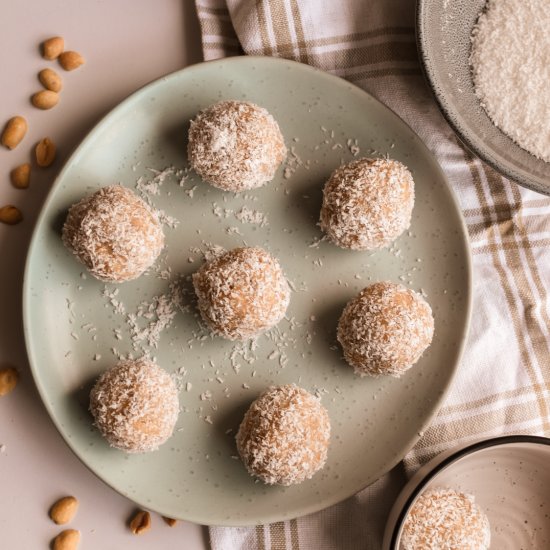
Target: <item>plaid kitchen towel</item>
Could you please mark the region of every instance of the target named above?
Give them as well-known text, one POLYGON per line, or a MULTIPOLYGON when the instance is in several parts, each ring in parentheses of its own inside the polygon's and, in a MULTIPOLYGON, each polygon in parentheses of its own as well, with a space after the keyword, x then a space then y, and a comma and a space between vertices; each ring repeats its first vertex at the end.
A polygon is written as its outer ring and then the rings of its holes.
POLYGON ((549 309, 550 265, 550 199, 521 188, 501 176, 463 149, 442 117, 421 74, 414 35, 415 1, 403 0, 196 0, 205 59, 244 54, 278 56, 310 64, 357 84, 389 106, 415 130, 438 159, 460 201, 471 240, 474 274, 474 313, 467 347, 454 385, 435 421, 399 467, 351 499, 318 513, 300 519, 252 528, 211 528, 211 545, 216 550, 251 549, 378 549, 386 515, 407 473, 446 448, 473 440, 508 433, 550 435, 550 313, 549 309))

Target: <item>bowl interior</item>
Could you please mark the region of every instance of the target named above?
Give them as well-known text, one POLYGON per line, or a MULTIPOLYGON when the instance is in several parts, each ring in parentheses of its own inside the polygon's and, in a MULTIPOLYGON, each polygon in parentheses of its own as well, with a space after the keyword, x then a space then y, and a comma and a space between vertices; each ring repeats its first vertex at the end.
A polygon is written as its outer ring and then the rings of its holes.
MULTIPOLYGON (((544 444, 524 441, 520 441, 486 447, 461 456, 442 469, 427 482, 409 506, 409 511, 418 498, 428 489, 439 487, 449 487, 474 495, 477 502, 487 515, 491 526, 491 547, 501 550, 522 548, 539 549, 550 547, 550 494, 548 490, 550 483, 550 443, 544 444)), ((403 521, 397 539, 396 549, 402 549, 400 541, 403 521)))
POLYGON ((487 0, 418 0, 417 28, 420 53, 426 74, 445 117, 465 144, 477 155, 506 176, 523 185, 541 193, 550 194, 550 164, 535 157, 520 147, 494 125, 484 110, 475 94, 469 66, 470 44, 470 36, 477 19, 487 0))

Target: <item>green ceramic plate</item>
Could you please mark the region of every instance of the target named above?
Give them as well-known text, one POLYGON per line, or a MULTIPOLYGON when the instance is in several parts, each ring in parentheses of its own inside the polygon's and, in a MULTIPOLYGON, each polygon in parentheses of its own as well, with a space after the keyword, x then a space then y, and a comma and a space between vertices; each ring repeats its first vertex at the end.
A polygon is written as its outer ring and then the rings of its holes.
MULTIPOLYGON (((457 368, 467 330, 471 304, 471 272, 467 236, 458 206, 439 166, 418 137, 398 117, 371 96, 343 80, 301 64, 269 58, 242 57, 196 65, 156 81, 128 98, 95 127, 69 160, 52 189, 36 227, 27 262, 24 296, 25 333, 30 361, 38 389, 55 424, 75 453, 105 482, 140 505, 168 516, 205 524, 238 525, 270 522, 314 512, 348 497, 385 473, 407 453, 437 410, 457 368), (163 185, 148 185, 145 197, 180 223, 176 228, 166 227, 167 247, 158 265, 135 282, 108 286, 90 277, 61 244, 60 230, 69 205, 102 186, 118 182, 135 190, 138 177, 147 182, 155 175, 149 168, 185 170, 187 126, 197 111, 219 99, 248 99, 266 107, 278 120, 290 150, 287 164, 267 187, 236 196, 216 190, 192 174, 181 182, 181 174, 160 176, 163 185), (278 257, 294 289, 287 317, 274 331, 261 337, 253 349, 211 337, 200 327, 187 281, 183 281, 183 311, 174 309, 172 321, 160 334, 157 348, 148 344, 145 332, 135 336, 135 350, 126 316, 154 304, 199 267, 207 242, 230 248, 244 244, 265 246, 278 257), (235 455, 234 434, 248 405, 268 385, 295 382, 321 396, 332 420, 332 438, 327 466, 311 480, 293 488, 271 487, 253 481, 235 455), (323 241, 317 223, 323 185, 333 168, 357 155, 388 155, 405 163, 415 176, 417 195, 411 230, 391 248, 374 254, 345 251, 323 241), (336 323, 344 304, 368 283, 384 279, 399 281, 425 293, 435 313, 436 331, 432 346, 415 367, 400 379, 359 379, 344 362, 335 340, 336 323), (93 428, 87 408, 89 387, 98 374, 114 364, 117 353, 140 355, 148 351, 181 382, 181 412, 174 435, 157 453, 129 456, 110 448, 93 428), (242 207, 255 212, 258 223, 242 223, 242 207)), ((138 317, 140 328, 156 320, 138 317)))

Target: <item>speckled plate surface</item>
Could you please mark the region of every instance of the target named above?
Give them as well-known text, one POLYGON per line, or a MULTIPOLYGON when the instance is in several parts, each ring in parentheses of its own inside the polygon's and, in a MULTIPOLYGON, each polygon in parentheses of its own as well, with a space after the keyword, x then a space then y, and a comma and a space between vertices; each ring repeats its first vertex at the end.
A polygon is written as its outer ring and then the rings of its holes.
MULTIPOLYGON (((276 59, 244 57, 196 65, 158 80, 131 96, 100 122, 71 157, 56 182, 39 219, 29 253, 24 288, 24 313, 27 347, 36 383, 50 415, 71 448, 100 478, 137 503, 166 515, 206 524, 242 525, 269 522, 313 512, 350 496, 385 473, 405 455, 438 408, 458 366, 468 324, 471 304, 471 272, 467 238, 460 212, 440 168, 418 137, 391 111, 355 86, 305 65, 276 59), (106 285, 82 274, 84 270, 62 246, 59 232, 69 206, 86 194, 118 181, 134 190, 140 176, 142 184, 156 176, 150 169, 160 170, 175 167, 151 185, 140 186, 149 201, 179 222, 176 228, 166 227, 167 247, 156 267, 138 280, 120 285, 106 285), (254 349, 211 337, 199 325, 187 277, 202 264, 201 252, 211 243, 230 248, 244 244, 264 246, 278 257, 294 289, 287 316, 274 331, 259 338, 254 349), (321 396, 332 420, 332 438, 327 466, 311 480, 293 488, 271 487, 253 481, 235 455, 234 434, 247 407, 268 385, 295 382, 321 396), (340 250, 322 239, 317 223, 324 181, 338 164, 355 155, 389 155, 409 165, 416 182, 417 198, 410 232, 402 236, 393 247, 373 254, 340 250), (436 327, 433 345, 417 365, 401 379, 358 379, 342 359, 335 337, 337 321, 344 304, 368 283, 385 279, 400 281, 425 293, 434 311, 436 327), (269 186, 237 196, 216 190, 191 173, 184 179, 188 121, 202 108, 221 99, 248 99, 268 108, 278 121, 291 151, 287 162, 269 186), (148 351, 181 382, 181 411, 174 436, 156 453, 130 456, 109 448, 93 428, 87 408, 90 385, 97 375, 115 363, 118 352, 139 356, 148 351), (133 340, 127 317, 143 302, 142 312, 158 309, 154 296, 174 297, 169 288, 183 288, 183 311, 173 307, 173 319, 160 335, 156 349, 141 332, 133 340), (242 217, 243 206, 256 213, 242 217), (258 223, 242 223, 255 216, 258 223)), ((137 318, 141 329, 157 320, 154 316, 137 318)))
POLYGON ((419 470, 403 490, 396 501, 389 517, 384 539, 383 550, 401 550, 400 538, 403 524, 411 508, 425 490, 441 487, 452 488, 473 495, 476 501, 487 515, 491 529, 491 547, 500 550, 543 550, 550 547, 550 494, 548 490, 550 483, 550 439, 533 436, 514 435, 480 441, 439 455, 419 470))
POLYGON ((460 138, 475 154, 511 180, 541 193, 550 195, 550 164, 528 153, 492 123, 475 94, 469 63, 471 33, 479 15, 486 4, 486 0, 417 0, 417 42, 425 73, 444 116, 460 138))

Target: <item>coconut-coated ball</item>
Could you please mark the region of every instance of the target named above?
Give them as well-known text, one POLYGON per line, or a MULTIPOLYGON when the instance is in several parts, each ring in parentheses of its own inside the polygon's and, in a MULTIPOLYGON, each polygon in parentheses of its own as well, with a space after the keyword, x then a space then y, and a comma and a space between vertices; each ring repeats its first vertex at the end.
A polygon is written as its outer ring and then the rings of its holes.
POLYGON ((111 446, 128 453, 141 453, 155 450, 171 436, 179 414, 179 404, 177 387, 172 377, 155 363, 147 359, 122 360, 99 377, 90 393, 90 409, 95 421, 95 425, 111 446))
POLYGON ((205 181, 223 190, 237 192, 259 187, 272 180, 277 169, 284 159, 287 151, 282 134, 276 121, 266 109, 249 102, 232 100, 219 102, 203 110, 191 121, 188 144, 188 156, 191 166, 205 181))
POLYGON ((414 204, 414 182, 410 172, 403 164, 395 160, 380 158, 362 158, 339 167, 333 172, 324 188, 320 220, 320 226, 333 243, 343 248, 355 250, 374 250, 387 246, 403 233, 410 226, 411 216, 414 204))
POLYGON ((330 437, 330 422, 328 414, 318 398, 294 384, 271 387, 257 398, 251 405, 244 417, 236 437, 238 452, 249 473, 268 484, 290 485, 300 483, 310 478, 325 465, 330 437))
POLYGON ((474 496, 449 488, 433 488, 427 490, 420 495, 408 514, 404 524, 400 542, 403 550, 443 549, 448 550, 486 550, 490 548, 491 536, 489 520, 486 514, 476 502, 474 496))
POLYGON ((266 251, 258 247, 235 248, 206 262, 193 276, 193 284, 198 300, 198 308, 204 321, 214 333, 230 340, 244 340, 252 338, 273 327, 284 317, 290 298, 290 288, 278 260, 266 251))
POLYGON ((98 279, 109 282, 123 282, 137 278, 155 262, 164 245, 164 236, 161 224, 156 213, 140 198, 130 190, 120 185, 104 187, 70 207, 62 232, 62 238, 65 245, 90 272, 98 279))
POLYGON ((421 356, 431 343, 434 330, 434 321, 430 306, 420 295, 402 285, 389 282, 378 282, 364 289, 346 305, 338 323, 337 337, 342 347, 346 361, 352 366, 358 375, 390 375, 398 377, 411 367, 421 356))

